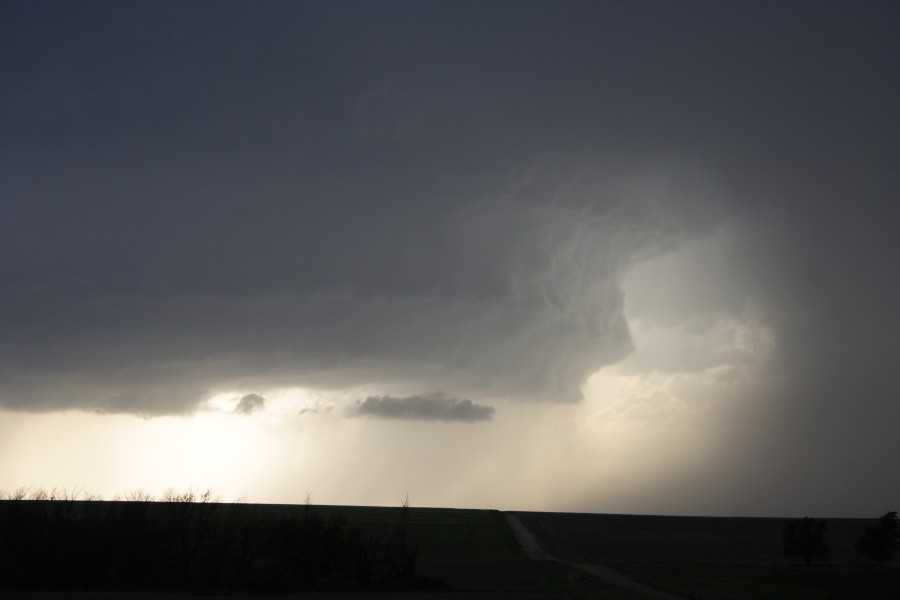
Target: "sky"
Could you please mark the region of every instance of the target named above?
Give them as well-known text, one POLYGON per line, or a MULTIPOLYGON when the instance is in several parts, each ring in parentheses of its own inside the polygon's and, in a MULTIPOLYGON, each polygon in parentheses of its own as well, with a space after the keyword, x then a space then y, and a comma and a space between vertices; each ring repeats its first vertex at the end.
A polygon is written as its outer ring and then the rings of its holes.
POLYGON ((648 514, 869 517, 900 508, 900 370, 896 369, 900 320, 900 7, 895 2, 437 1, 300 1, 83 2, 2 0, 0 15, 0 490, 54 486, 112 496, 135 490, 212 489, 225 500, 351 504, 431 506, 648 514))

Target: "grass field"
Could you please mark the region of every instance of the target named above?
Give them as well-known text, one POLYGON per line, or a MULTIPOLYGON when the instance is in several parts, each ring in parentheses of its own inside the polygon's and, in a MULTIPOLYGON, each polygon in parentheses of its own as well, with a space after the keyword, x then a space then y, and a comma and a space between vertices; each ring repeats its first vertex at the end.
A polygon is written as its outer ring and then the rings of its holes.
MULTIPOLYGON (((614 587, 562 563, 553 561, 530 561, 521 550, 502 513, 492 510, 425 508, 413 507, 409 509, 409 535, 418 552, 418 576, 434 583, 436 594, 449 591, 480 595, 492 593, 512 594, 517 596, 582 600, 643 600, 645 596, 614 587)), ((326 518, 339 514, 351 525, 373 534, 390 531, 401 519, 401 507, 371 507, 314 505, 310 507, 326 518)), ((306 510, 306 506, 284 505, 246 505, 245 510, 275 518, 287 516, 306 510)))
MULTIPOLYGON (((568 513, 532 513, 517 513, 553 556, 580 562, 604 562, 623 559, 649 560, 706 560, 769 564, 775 562, 799 563, 800 559, 790 559, 782 555, 782 532, 789 519, 757 518, 681 517, 568 513)), ((867 525, 875 524, 875 520, 859 519, 831 519, 826 539, 830 549, 829 562, 835 564, 867 564, 854 550, 854 545, 867 525)))
POLYGON ((831 551, 827 562, 806 567, 799 558, 783 557, 781 535, 789 519, 679 517, 555 513, 517 513, 546 549, 555 557, 582 563, 606 564, 626 574, 636 581, 695 600, 900 600, 900 567, 896 555, 893 563, 880 567, 858 555, 852 548, 866 527, 875 520, 851 519, 830 520, 826 539, 831 551))
MULTIPOLYGON (((787 519, 761 519, 639 516, 560 513, 517 513, 551 556, 574 563, 605 564, 626 574, 636 581, 695 600, 758 600, 774 598, 786 600, 897 600, 900 596, 900 566, 896 561, 879 569, 854 553, 852 546, 870 520, 832 520, 827 540, 832 550, 828 563, 807 567, 781 555, 781 533, 787 519)), ((404 523, 408 544, 416 550, 415 591, 438 600, 478 596, 481 600, 515 598, 535 600, 640 600, 646 596, 610 585, 561 561, 529 560, 520 548, 502 512, 487 510, 425 508, 195 503, 70 501, 26 501, 22 505, 0 500, 0 515, 6 515, 5 531, 14 532, 16 526, 47 528, 42 535, 56 541, 47 548, 68 553, 64 538, 50 535, 66 522, 81 522, 72 532, 102 524, 107 517, 128 506, 145 512, 148 528, 172 526, 173 510, 189 507, 207 516, 198 519, 212 527, 278 528, 287 523, 300 521, 310 510, 327 522, 340 515, 348 528, 389 545, 397 534, 399 524, 404 523)), ((328 597, 335 600, 353 595, 339 587, 328 597)), ((45 554, 39 544, 31 553, 38 559, 45 554)), ((91 556, 77 558, 91 561, 91 556)))
POLYGON ((900 596, 900 568, 893 566, 880 568, 875 565, 817 565, 810 567, 796 565, 729 563, 706 561, 658 561, 626 560, 611 562, 613 567, 644 583, 698 600, 768 600, 772 599, 797 600, 897 600, 900 596))
MULTIPOLYGON (((451 559, 468 558, 487 559, 520 558, 525 557, 500 512, 491 510, 429 508, 410 507, 408 526, 410 541, 417 546, 417 555, 423 559, 451 559)), ((239 514, 242 519, 275 521, 301 517, 305 511, 311 510, 326 519, 336 516, 342 516, 350 527, 357 528, 371 535, 387 535, 401 522, 403 508, 396 507, 309 505, 263 504, 217 504, 223 512, 239 514)))
MULTIPOLYGON (((114 515, 132 514, 134 508, 151 530, 171 530, 173 515, 192 515, 188 522, 215 529, 248 526, 253 530, 295 522, 311 511, 327 523, 332 517, 341 517, 349 530, 356 530, 373 539, 393 540, 400 522, 405 522, 409 544, 416 549, 416 591, 439 599, 476 595, 480 598, 527 598, 535 600, 640 600, 643 596, 617 588, 560 562, 529 560, 519 547, 502 513, 497 511, 424 508, 202 503, 67 501, 0 501, 1 529, 10 532, 18 530, 21 539, 37 538, 56 541, 47 546, 35 539, 27 555, 40 562, 46 548, 60 558, 75 549, 65 542, 65 534, 92 529, 114 515)), ((153 597, 194 590, 196 586, 182 587, 177 582, 155 589, 138 586, 153 597)), ((25 598, 41 587, 40 579, 33 580, 16 595, 25 598)), ((88 564, 106 561, 100 556, 82 551, 77 557, 88 564)), ((65 590, 56 582, 40 593, 52 598, 65 590)), ((138 538, 124 546, 127 553, 143 546, 138 538)), ((352 595, 346 591, 332 591, 329 599, 352 595)), ((83 595, 90 589, 79 586, 79 593, 83 595)), ((124 593, 127 589, 118 584, 117 590, 124 593)))
MULTIPOLYGON (((506 524, 501 512, 488 510, 421 508, 409 508, 409 534, 411 542, 417 546, 418 556, 422 559, 459 559, 463 558, 484 559, 524 558, 523 554, 506 524)), ((314 510, 326 518, 339 514, 347 520, 348 524, 372 533, 389 530, 397 525, 401 518, 401 507, 312 506, 314 510)), ((253 510, 272 511, 298 511, 306 508, 287 505, 252 505, 259 507, 253 510)))

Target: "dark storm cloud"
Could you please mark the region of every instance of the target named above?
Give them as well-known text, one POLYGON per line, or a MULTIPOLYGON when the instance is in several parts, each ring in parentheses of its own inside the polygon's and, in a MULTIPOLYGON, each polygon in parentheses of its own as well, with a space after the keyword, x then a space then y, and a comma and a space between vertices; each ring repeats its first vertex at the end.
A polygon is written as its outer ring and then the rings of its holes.
POLYGON ((265 409, 265 398, 257 394, 247 394, 241 398, 235 407, 235 413, 248 415, 265 409))
POLYGON ((621 281, 632 265, 728 225, 711 297, 672 311, 669 320, 741 314, 751 305, 776 339, 763 393, 748 387, 734 413, 723 418, 722 473, 738 467, 753 490, 774 490, 802 471, 802 488, 834 498, 820 463, 853 480, 900 468, 892 424, 900 420, 900 382, 893 364, 900 327, 897 222, 900 59, 896 3, 532 3, 101 3, 5 2, 0 9, 0 199, 0 405, 33 411, 75 408, 144 414, 190 412, 208 393, 298 385, 325 388, 367 384, 444 390, 456 397, 578 401, 585 377, 632 351, 621 281))
MULTIPOLYGON (((328 38, 290 34, 294 42, 274 52, 270 35, 283 36, 278 17, 227 20, 210 29, 203 13, 176 11, 172 30, 141 9, 100 11, 97 36, 82 37, 77 22, 88 15, 58 5, 44 13, 17 6, 23 28, 36 31, 36 39, 10 30, 15 50, 36 62, 29 71, 7 66, 22 82, 7 100, 16 118, 4 122, 23 170, 8 186, 12 227, 7 232, 4 271, 8 361, 1 396, 5 405, 39 410, 68 405, 133 410, 118 397, 152 397, 134 389, 150 386, 156 395, 177 399, 185 386, 213 391, 228 386, 422 379, 422 383, 467 393, 577 401, 581 382, 590 372, 625 355, 630 347, 617 279, 632 255, 667 235, 648 202, 634 210, 616 197, 648 169, 630 165, 603 166, 610 178, 593 175, 594 160, 571 167, 565 158, 544 159, 544 150, 515 157, 515 138, 492 149, 497 132, 481 131, 505 110, 506 86, 493 84, 479 101, 480 88, 462 85, 473 74, 486 81, 505 72, 499 64, 482 73, 450 69, 440 76, 414 59, 419 43, 401 28, 398 48, 387 48, 366 29, 350 47, 328 38), (224 39, 236 34, 260 61, 236 61, 224 39), (133 59, 138 76, 98 47, 103 41, 133 59), (50 91, 31 80, 37 73, 57 86, 50 91), (35 44, 43 35, 56 40, 48 49, 35 44), (185 36, 195 24, 202 41, 185 36), (50 385, 66 394, 45 393, 50 385), (119 37, 122 27, 136 35, 119 37)), ((451 31, 423 49, 440 62, 455 63, 451 31)), ((150 403, 142 409, 151 413, 190 410, 203 394, 180 405, 150 403)), ((344 19, 340 14, 289 15, 301 29, 321 20, 344 19)), ((355 30, 367 8, 344 23, 355 30)))
POLYGON ((406 397, 380 396, 371 396, 349 408, 349 415, 357 416, 412 420, 477 422, 491 420, 495 411, 494 407, 478 405, 467 399, 456 399, 439 392, 429 393, 406 397))

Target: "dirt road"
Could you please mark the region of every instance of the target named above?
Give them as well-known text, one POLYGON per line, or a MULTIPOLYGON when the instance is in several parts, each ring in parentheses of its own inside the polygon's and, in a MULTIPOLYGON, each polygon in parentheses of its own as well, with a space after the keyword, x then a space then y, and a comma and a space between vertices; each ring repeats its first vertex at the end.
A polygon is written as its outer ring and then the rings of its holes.
MULTIPOLYGON (((605 565, 587 564, 564 561, 574 567, 587 572, 616 586, 640 593, 652 598, 656 598, 660 600, 686 600, 682 597, 636 582, 623 574, 605 565)), ((506 513, 506 519, 517 540, 530 558, 538 560, 557 560, 544 550, 536 538, 515 513, 506 513)))

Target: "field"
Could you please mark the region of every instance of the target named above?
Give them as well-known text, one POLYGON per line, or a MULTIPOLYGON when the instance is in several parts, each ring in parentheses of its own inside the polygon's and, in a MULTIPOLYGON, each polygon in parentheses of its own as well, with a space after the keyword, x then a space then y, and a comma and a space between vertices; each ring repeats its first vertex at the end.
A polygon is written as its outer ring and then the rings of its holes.
MULTIPOLYGON (((418 557, 422 559, 451 559, 465 557, 484 559, 504 559, 524 557, 499 511, 464 509, 445 509, 412 507, 408 509, 409 518, 408 525, 410 538, 417 548, 418 557)), ((326 518, 339 515, 346 519, 347 523, 371 534, 387 533, 400 522, 402 509, 398 507, 369 507, 317 505, 310 507, 316 512, 326 518)), ((270 519, 284 518, 302 513, 305 507, 293 505, 244 505, 247 513, 270 519)))
POLYGON ((878 567, 855 553, 853 547, 866 525, 874 524, 874 520, 848 519, 829 520, 829 532, 826 539, 831 551, 827 562, 807 567, 799 559, 782 556, 781 536, 788 519, 680 517, 551 513, 518 513, 546 550, 556 557, 574 562, 607 564, 640 582, 696 600, 822 599, 897 600, 900 596, 900 568, 896 556, 891 564, 878 567))
POLYGON ((795 565, 766 565, 755 563, 739 563, 708 561, 631 561, 612 561, 614 567, 649 585, 678 593, 687 598, 699 600, 768 600, 774 598, 788 600, 897 600, 900 596, 900 571, 896 566, 881 568, 875 565, 818 565, 811 567, 795 565))
POLYGON ((148 502, 55 501, 6 501, 0 501, 0 580, 9 569, 30 560, 32 578, 0 588, 0 595, 11 600, 103 600, 139 590, 141 600, 176 599, 199 593, 206 599, 251 597, 263 591, 270 600, 287 591, 304 591, 305 597, 335 600, 427 597, 431 600, 505 600, 515 598, 534 600, 639 600, 648 596, 604 582, 574 567, 578 564, 607 565, 641 583, 693 600, 838 600, 897 600, 900 596, 900 565, 896 562, 880 567, 858 557, 852 547, 869 520, 831 520, 827 540, 832 552, 827 562, 808 567, 781 554, 781 534, 787 519, 666 517, 561 513, 515 513, 538 540, 542 549, 558 560, 530 560, 521 549, 502 512, 487 510, 419 508, 148 502), (75 586, 47 575, 47 564, 66 564, 73 575, 104 564, 107 575, 117 568, 109 563, 131 555, 140 559, 138 566, 126 561, 120 565, 134 570, 137 586, 116 578, 81 581, 75 586), (327 575, 304 580, 291 574, 303 571, 302 565, 321 559, 331 555, 327 575), (245 558, 243 579, 224 579, 221 562, 245 558), (403 562, 414 555, 414 574, 404 575, 403 562), (159 559, 148 547, 172 554, 159 559), (344 544, 343 555, 332 547, 336 540, 344 544), (329 524, 343 522, 331 538, 329 524), (348 561, 345 568, 334 568, 334 560, 348 561), (370 568, 365 579, 358 576, 360 567, 370 568), (186 565, 183 578, 170 576, 186 565), (247 544, 238 554, 235 544, 247 544))
MULTIPOLYGON (((409 509, 409 536, 417 551, 417 573, 434 600, 447 596, 478 594, 478 599, 507 598, 554 599, 639 600, 645 597, 606 584, 563 563, 554 561, 529 561, 519 546, 505 521, 504 514, 494 510, 428 508, 413 507, 409 509)), ((312 509, 325 517, 340 515, 350 524, 375 535, 382 534, 395 527, 401 517, 401 507, 316 506, 312 509)), ((244 509, 251 513, 257 511, 268 518, 284 517, 306 508, 292 505, 249 505, 244 509)))
POLYGON ((420 508, 234 504, 179 502, 1 500, 0 506, 0 595, 12 599, 106 599, 139 590, 142 600, 200 593, 208 600, 223 592, 229 597, 250 597, 264 591, 270 599, 285 591, 303 591, 308 598, 321 593, 331 600, 359 597, 373 600, 379 597, 425 595, 436 600, 476 596, 481 600, 499 600, 524 597, 533 600, 635 600, 641 597, 605 583, 558 561, 530 561, 519 547, 502 514, 496 511, 420 508), (327 574, 304 579, 302 565, 317 564, 327 574), (414 576, 408 578, 402 573, 405 559, 415 556, 414 576), (331 523, 343 522, 340 536, 329 536, 331 523), (334 541, 348 549, 335 554, 334 541), (240 577, 230 575, 236 564, 240 577), (322 564, 322 555, 335 557, 322 564), (406 541, 398 542, 401 529, 406 541))
MULTIPOLYGON (((761 518, 679 517, 572 513, 527 513, 517 513, 555 557, 582 562, 602 562, 617 559, 675 559, 762 562, 783 561, 797 562, 782 555, 781 534, 789 519, 761 518)), ((833 519, 828 522, 827 542, 831 550, 829 561, 835 563, 864 563, 852 548, 866 525, 874 524, 875 520, 855 519, 833 519)))

